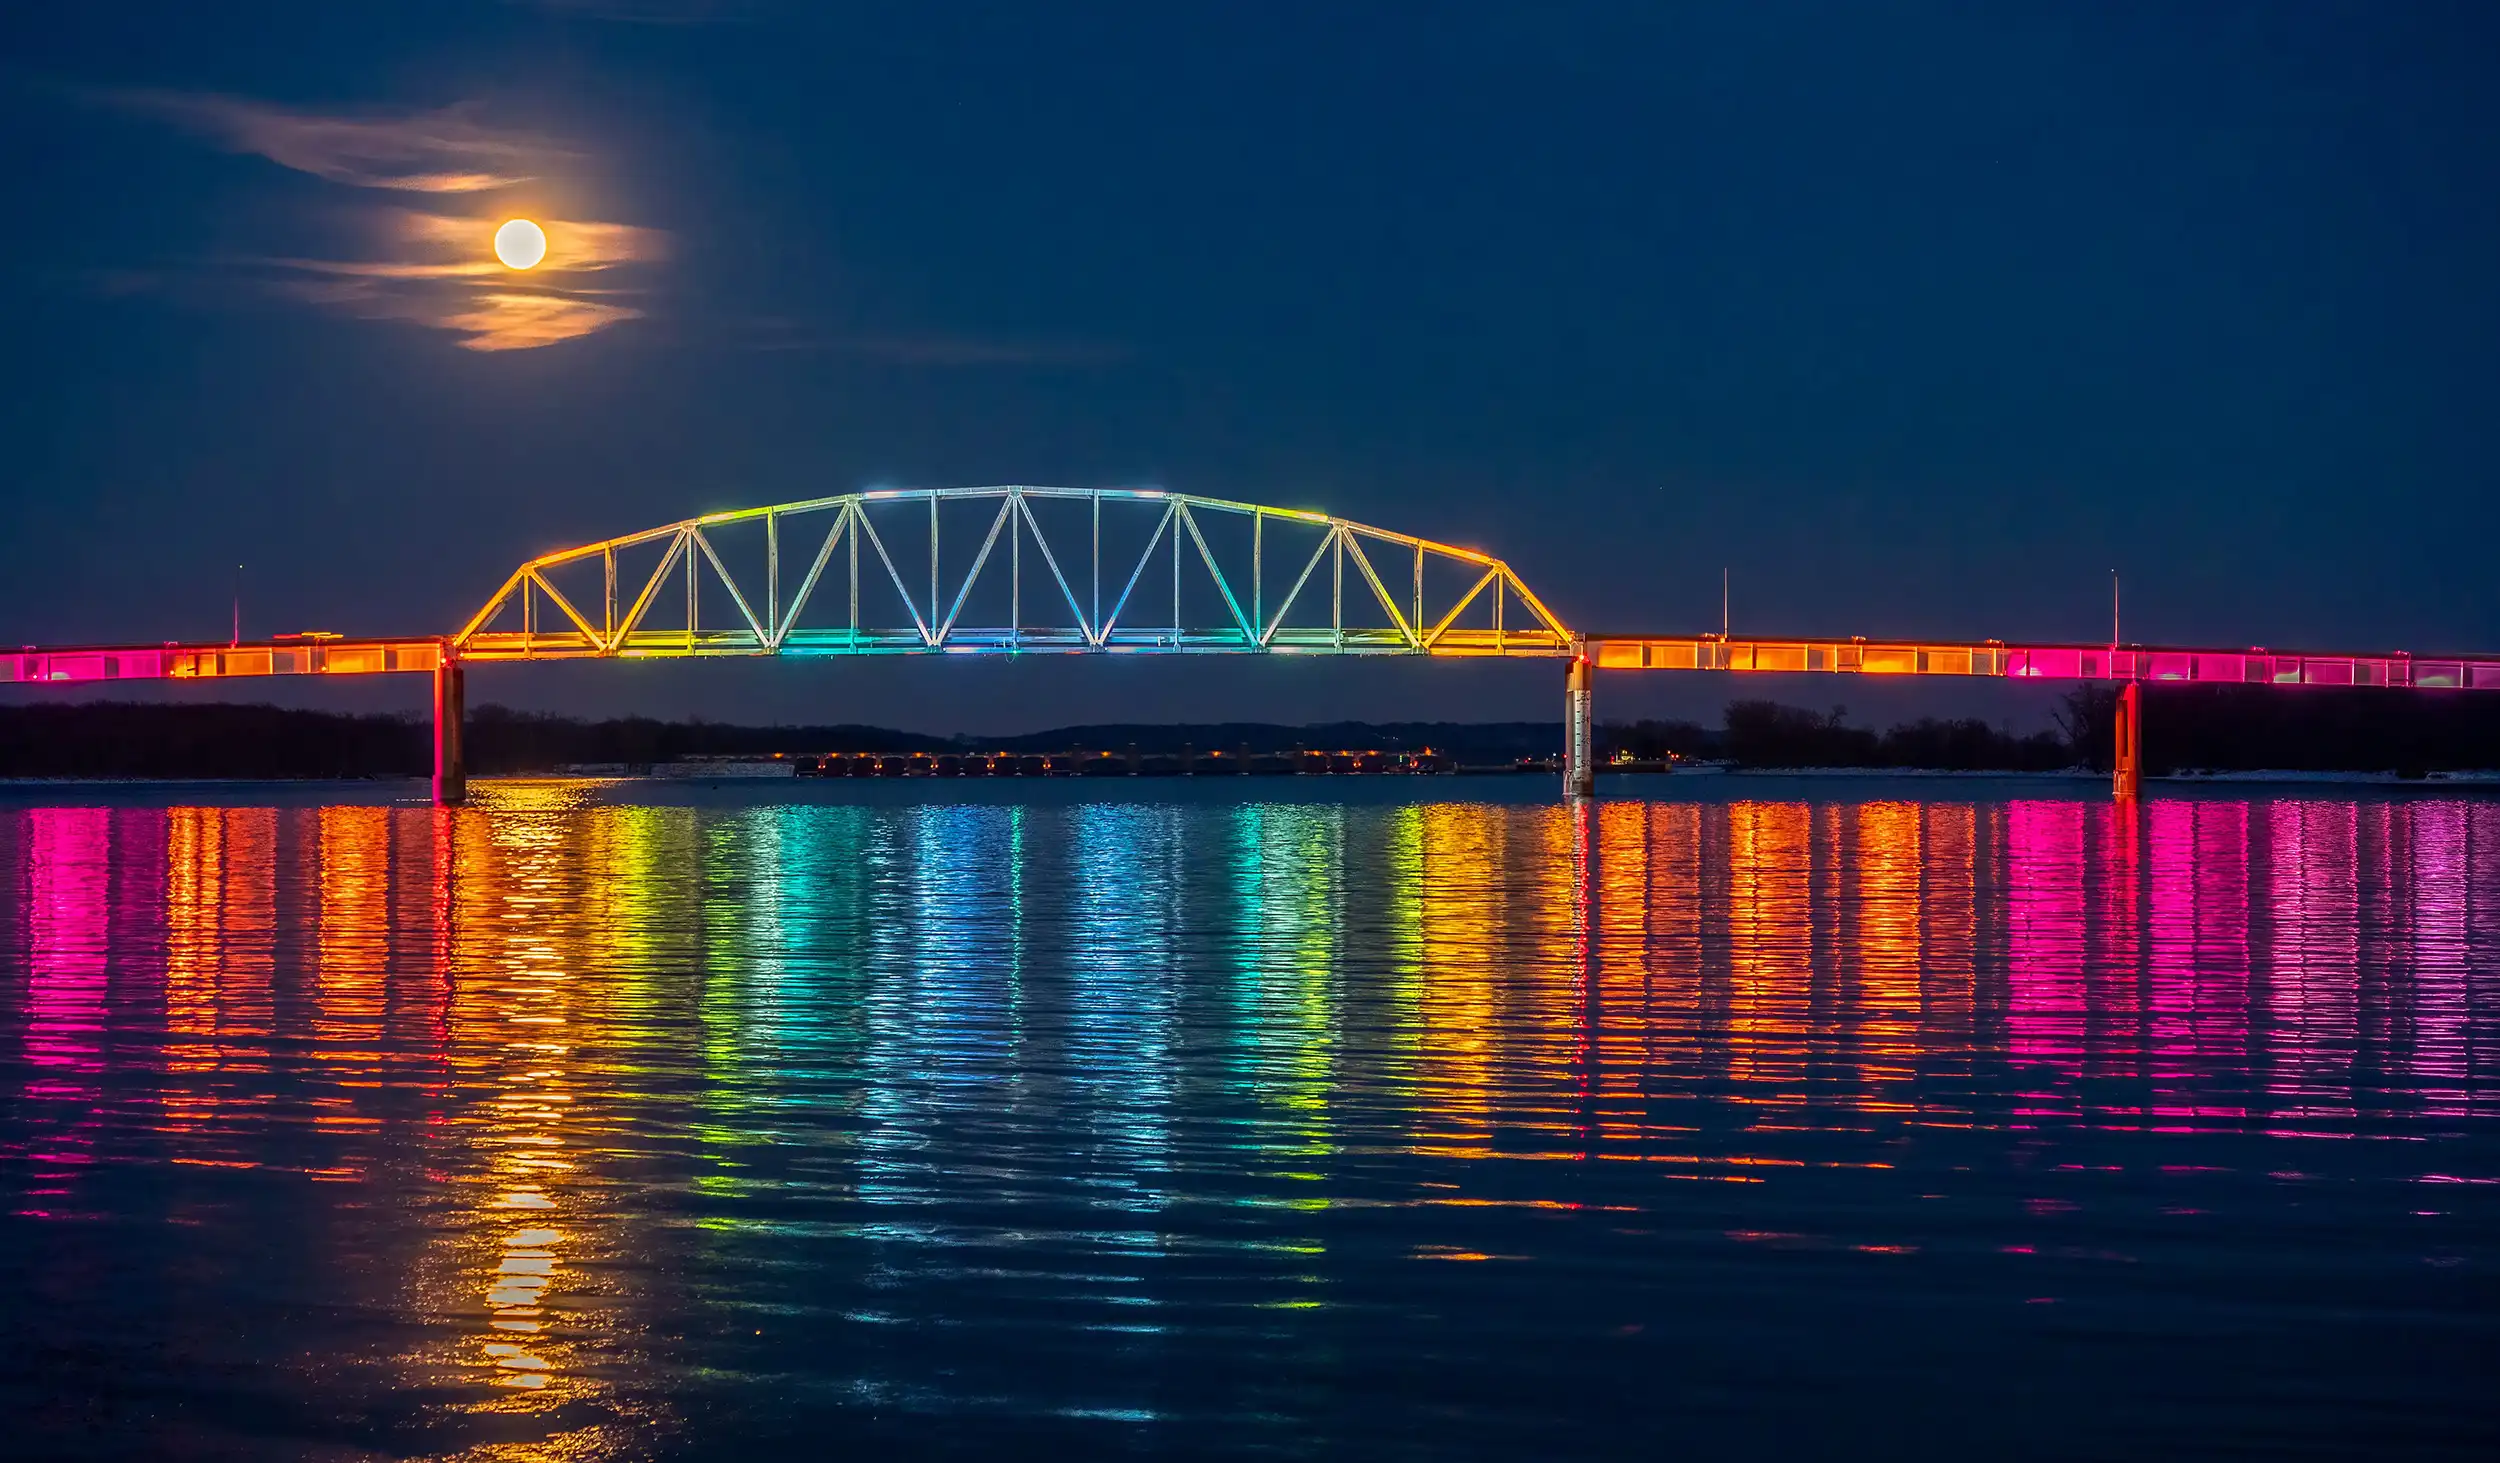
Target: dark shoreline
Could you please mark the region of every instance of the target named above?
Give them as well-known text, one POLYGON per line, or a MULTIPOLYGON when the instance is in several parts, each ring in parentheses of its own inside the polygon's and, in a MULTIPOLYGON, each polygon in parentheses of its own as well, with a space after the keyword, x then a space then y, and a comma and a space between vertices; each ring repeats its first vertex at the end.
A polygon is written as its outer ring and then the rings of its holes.
MULTIPOLYGON (((1553 760, 1562 740, 1561 722, 1492 722, 1083 724, 1018 735, 941 737, 858 724, 759 726, 633 718, 592 721, 486 705, 471 709, 464 728, 472 775, 547 775, 564 768, 646 769, 693 760, 824 757, 1086 759, 1216 766, 1219 757, 1267 763, 1315 757, 1486 769, 1553 760)), ((416 777, 430 769, 429 729, 421 718, 287 709, 258 704, 85 702, 0 704, 0 779, 295 780, 416 777)), ((2153 685, 2146 690, 2145 749, 2148 773, 2366 774, 2406 780, 2500 768, 2500 694, 2153 685)), ((1730 702, 1720 728, 1679 721, 1600 724, 1600 760, 1721 762, 1746 771, 2031 773, 2107 770, 2112 693, 2086 686, 2062 699, 2058 730, 2022 735, 1975 720, 1922 719, 1880 731, 1849 723, 1842 709, 1821 713, 1754 699, 1730 702)))

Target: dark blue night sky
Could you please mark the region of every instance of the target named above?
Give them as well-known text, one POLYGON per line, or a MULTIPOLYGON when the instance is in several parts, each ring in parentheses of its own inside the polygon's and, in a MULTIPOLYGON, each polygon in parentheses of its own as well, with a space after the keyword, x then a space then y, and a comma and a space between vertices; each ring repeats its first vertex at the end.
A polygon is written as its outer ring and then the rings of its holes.
MULTIPOLYGON (((2500 649, 2494 340, 2500 339, 2500 10, 2475 4, 895 5, 631 3, 160 5, 117 3, 17 8, 5 25, 0 392, 0 638, 36 642, 222 635, 238 560, 254 629, 448 630, 526 554, 709 510, 886 484, 1142 483, 1329 511, 1501 552, 1577 626, 1715 629, 1719 567, 1733 568, 1740 630, 2093 639, 2106 633, 2108 570, 2126 574, 2131 639, 2335 648, 2500 649), (543 310, 486 304, 437 235, 518 212, 602 225, 573 294, 543 310)), ((1103 716, 1554 715, 1554 669, 1073 665, 506 669, 480 675, 474 700, 997 729, 1103 716)), ((1714 705, 1725 684, 1625 687, 1610 711, 1714 705)))

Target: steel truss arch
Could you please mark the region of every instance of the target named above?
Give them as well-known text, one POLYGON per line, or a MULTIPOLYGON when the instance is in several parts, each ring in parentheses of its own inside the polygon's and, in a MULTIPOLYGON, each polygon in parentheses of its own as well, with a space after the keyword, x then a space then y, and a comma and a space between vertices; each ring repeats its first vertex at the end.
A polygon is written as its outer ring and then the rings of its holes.
POLYGON ((1482 553, 1313 512, 1154 490, 1011 486, 877 490, 711 514, 541 556, 519 566, 449 641, 461 660, 964 653, 1239 653, 1554 657, 1573 653, 1574 636, 1505 562, 1482 553), (969 565, 959 576, 942 576, 942 509, 992 505, 969 565), (908 576, 889 541, 898 517, 925 503, 928 562, 925 596, 916 563, 908 576), (740 578, 714 540, 761 521, 762 569, 740 578), (1142 552, 1107 555, 1101 534, 1106 506, 1150 526, 1142 552), (1208 529, 1247 521, 1247 574, 1224 567, 1208 529), (1091 518, 1090 539, 1071 546, 1065 525, 1047 531, 1035 504, 1076 505, 1091 518), (1294 544, 1283 581, 1270 576, 1271 527, 1315 536, 1307 553, 1294 544), (1008 579, 1005 624, 966 617, 977 593, 1008 579), (784 531, 799 525, 796 589, 785 597, 784 531), (804 621, 829 593, 848 609, 841 626, 804 621), (657 552, 654 568, 619 578, 619 555, 657 552), (862 593, 904 610, 882 623, 862 616, 862 593), (563 580, 599 569, 600 598, 585 607, 586 591, 563 580), (713 629, 702 624, 706 589, 728 606, 713 629), (1032 595, 1038 614, 1027 619, 1027 547, 1037 554, 1032 595), (1437 595, 1427 595, 1428 569, 1458 577, 1437 595), (1192 615, 1183 584, 1222 613, 1192 615), (682 580, 683 625, 661 625, 675 610, 682 580), (1328 599, 1327 623, 1313 624, 1319 595, 1328 599))

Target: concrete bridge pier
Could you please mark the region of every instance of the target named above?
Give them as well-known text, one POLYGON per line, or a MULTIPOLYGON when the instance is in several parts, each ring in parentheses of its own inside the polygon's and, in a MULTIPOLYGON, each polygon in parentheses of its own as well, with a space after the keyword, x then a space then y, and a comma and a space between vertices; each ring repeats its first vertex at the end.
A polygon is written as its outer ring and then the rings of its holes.
POLYGON ((1566 696, 1566 742, 1563 790, 1568 798, 1593 798, 1596 763, 1593 717, 1593 678, 1595 666, 1586 644, 1577 645, 1567 667, 1566 696))
POLYGON ((2129 680, 2120 690, 2115 719, 2115 742, 2113 766, 2113 793, 2118 800, 2132 803, 2140 794, 2142 771, 2141 746, 2141 683, 2129 680))
POLYGON ((433 674, 433 751, 432 800, 435 806, 458 806, 465 801, 465 765, 462 737, 465 703, 465 670, 445 647, 438 657, 433 674))

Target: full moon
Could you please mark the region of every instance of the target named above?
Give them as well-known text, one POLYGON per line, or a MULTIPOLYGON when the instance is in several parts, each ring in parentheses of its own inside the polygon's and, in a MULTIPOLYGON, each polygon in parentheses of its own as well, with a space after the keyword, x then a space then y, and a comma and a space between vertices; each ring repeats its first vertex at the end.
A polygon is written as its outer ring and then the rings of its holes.
POLYGON ((540 263, 546 254, 547 242, 545 234, 539 225, 527 219, 516 218, 501 224, 494 236, 494 250, 499 260, 508 267, 518 270, 526 270, 540 263))

